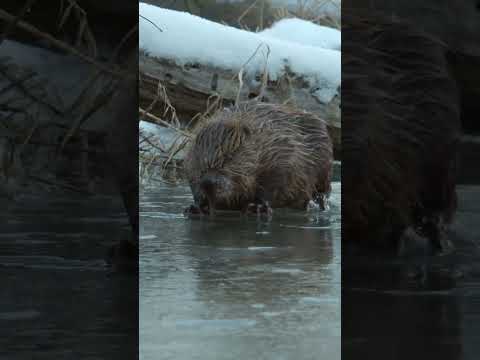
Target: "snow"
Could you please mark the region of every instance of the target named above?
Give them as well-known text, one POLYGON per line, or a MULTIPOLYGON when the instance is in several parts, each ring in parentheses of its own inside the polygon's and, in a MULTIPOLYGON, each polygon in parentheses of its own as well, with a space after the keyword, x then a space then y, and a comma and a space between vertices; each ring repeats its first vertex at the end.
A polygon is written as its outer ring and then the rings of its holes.
POLYGON ((139 125, 139 129, 145 137, 153 136, 152 140, 158 140, 167 148, 171 146, 178 137, 180 137, 179 141, 183 141, 185 137, 178 134, 175 130, 149 122, 140 119, 139 125))
POLYGON ((311 22, 295 18, 291 18, 289 19, 283 19, 275 23, 272 27, 261 32, 259 34, 265 37, 275 38, 300 44, 335 50, 341 50, 341 31, 329 27, 317 25, 311 22))
POLYGON ((165 128, 155 124, 141 120, 139 123, 139 129, 143 131, 147 136, 150 135, 158 136, 161 135, 163 129, 165 129, 165 128))
MULTIPOLYGON (((161 8, 140 2, 139 11, 142 16, 147 18, 163 30, 162 32, 149 22, 140 17, 139 46, 152 56, 168 59, 174 61, 179 65, 183 65, 196 62, 238 72, 243 66, 245 72, 251 76, 262 72, 265 66, 267 47, 270 51, 267 62, 267 68, 270 79, 275 80, 284 75, 287 68, 295 73, 303 75, 314 91, 314 95, 323 103, 328 103, 335 95, 340 84, 341 74, 341 55, 339 51, 323 48, 313 41, 314 34, 305 35, 306 39, 303 44, 297 42, 281 40, 282 36, 249 32, 220 24, 186 13, 161 8)), ((332 34, 327 35, 319 26, 316 33, 325 35, 325 42, 331 44, 332 34)), ((301 30, 307 32, 307 26, 303 23, 301 30)))
MULTIPOLYGON (((144 137, 148 138, 153 142, 159 142, 165 149, 169 149, 175 141, 181 142, 186 138, 183 136, 178 134, 175 130, 161 126, 156 124, 141 120, 139 123, 139 129, 141 133, 140 140, 144 137)), ((157 150, 146 142, 141 144, 141 148, 151 152, 159 154, 157 150)), ((184 150, 182 150, 174 158, 176 159, 184 157, 184 150)))

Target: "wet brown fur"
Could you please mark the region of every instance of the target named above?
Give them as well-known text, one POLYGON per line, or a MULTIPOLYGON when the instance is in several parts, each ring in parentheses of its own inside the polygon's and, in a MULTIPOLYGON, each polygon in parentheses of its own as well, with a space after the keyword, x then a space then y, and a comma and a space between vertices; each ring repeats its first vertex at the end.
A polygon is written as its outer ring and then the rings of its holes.
POLYGON ((285 207, 305 209, 308 202, 320 194, 329 194, 332 168, 332 144, 324 121, 318 117, 291 107, 261 103, 245 103, 235 109, 219 111, 196 131, 196 135, 185 158, 185 169, 197 206, 201 203, 206 191, 215 191, 215 209, 244 210, 248 204, 268 201, 272 208, 285 207), (221 179, 217 188, 208 190, 204 187, 205 179, 221 179))
POLYGON ((457 145, 460 125, 456 86, 449 73, 445 57, 445 47, 435 39, 414 29, 410 25, 372 14, 361 15, 357 13, 342 16, 343 27, 342 51, 349 54, 348 58, 342 65, 342 217, 342 240, 359 244, 389 246, 398 242, 408 227, 436 242, 442 223, 451 223, 456 208, 455 177, 457 145), (435 229, 427 229, 427 224, 434 224, 435 229))

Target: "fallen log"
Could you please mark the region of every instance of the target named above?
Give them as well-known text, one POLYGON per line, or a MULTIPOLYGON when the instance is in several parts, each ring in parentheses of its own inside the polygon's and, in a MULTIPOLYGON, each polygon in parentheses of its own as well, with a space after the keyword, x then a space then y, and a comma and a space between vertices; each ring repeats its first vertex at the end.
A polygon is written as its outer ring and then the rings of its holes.
POLYGON ((158 86, 159 82, 165 87, 171 104, 176 110, 178 118, 182 123, 186 123, 199 113, 205 113, 210 97, 221 97, 223 106, 234 104, 237 98, 241 100, 251 99, 260 96, 265 102, 280 103, 290 102, 303 109, 317 114, 326 120, 333 139, 336 152, 340 151, 341 136, 340 99, 339 92, 328 103, 324 103, 314 94, 319 88, 313 88, 305 76, 291 72, 287 68, 284 75, 273 81, 264 78, 263 74, 234 73, 233 71, 198 63, 190 63, 182 66, 171 60, 151 56, 141 51, 139 59, 140 83, 140 107, 145 108, 151 108, 149 112, 161 118, 165 105, 158 95, 158 86), (150 105, 155 102, 154 107, 150 105))

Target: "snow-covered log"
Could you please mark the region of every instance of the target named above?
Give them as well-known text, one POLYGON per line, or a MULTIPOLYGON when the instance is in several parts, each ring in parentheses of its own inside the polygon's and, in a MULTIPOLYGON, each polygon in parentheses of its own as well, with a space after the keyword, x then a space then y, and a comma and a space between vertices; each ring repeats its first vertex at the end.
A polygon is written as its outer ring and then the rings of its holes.
POLYGON ((220 95, 226 104, 262 95, 266 101, 277 103, 292 102, 301 108, 326 118, 338 149, 340 144, 340 132, 341 124, 339 107, 340 103, 341 53, 335 49, 340 47, 340 37, 337 31, 297 20, 290 19, 277 24, 269 31, 254 33, 222 25, 185 13, 165 9, 141 3, 140 8, 140 92, 141 105, 148 106, 157 96, 159 81, 166 87, 169 99, 180 117, 189 120, 193 115, 206 111, 207 99, 213 95, 220 95), (293 31, 302 32, 305 35, 288 36, 288 27, 293 31), (324 39, 317 38, 323 33, 324 39))

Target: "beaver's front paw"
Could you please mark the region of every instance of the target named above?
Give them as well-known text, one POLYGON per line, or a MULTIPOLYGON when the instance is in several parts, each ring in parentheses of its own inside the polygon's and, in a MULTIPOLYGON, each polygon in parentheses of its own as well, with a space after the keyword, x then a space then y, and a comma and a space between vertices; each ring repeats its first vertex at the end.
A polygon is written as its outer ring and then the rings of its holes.
POLYGON ((257 214, 260 215, 267 216, 265 217, 271 218, 273 214, 273 210, 270 205, 268 201, 266 201, 261 204, 257 205, 257 214))
POLYGON ((273 210, 270 205, 268 201, 264 202, 250 203, 246 206, 242 212, 243 213, 248 215, 265 216, 269 218, 273 215, 273 210))
POLYGON ((249 215, 256 214, 257 212, 257 204, 255 203, 250 203, 244 207, 242 211, 243 214, 249 215))

